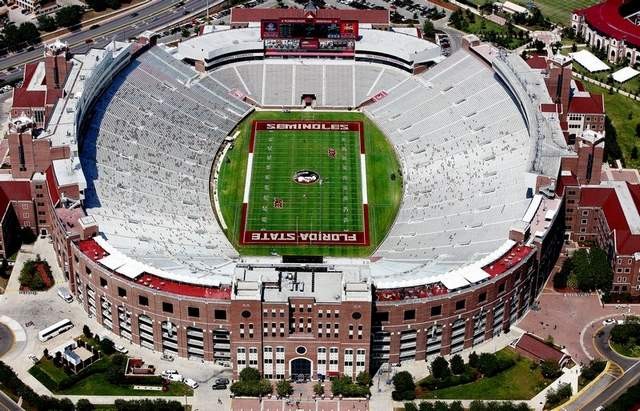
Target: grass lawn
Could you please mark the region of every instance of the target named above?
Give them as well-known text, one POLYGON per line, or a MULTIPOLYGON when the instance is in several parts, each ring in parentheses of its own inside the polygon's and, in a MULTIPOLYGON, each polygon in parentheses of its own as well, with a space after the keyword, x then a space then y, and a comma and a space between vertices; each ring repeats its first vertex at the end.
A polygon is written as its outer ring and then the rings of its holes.
POLYGON ((86 376, 68 388, 61 390, 56 389, 58 383, 68 377, 62 368, 55 367, 52 360, 41 359, 40 362, 29 369, 29 373, 37 379, 51 391, 56 394, 73 395, 103 395, 126 396, 138 395, 145 396, 176 396, 193 395, 193 390, 181 383, 170 383, 168 391, 147 391, 135 390, 129 385, 115 385, 110 383, 106 377, 111 362, 109 357, 103 357, 87 368, 87 371, 91 369, 95 372, 86 376))
MULTIPOLYGON (((402 194, 402 183, 400 167, 393 148, 379 129, 363 113, 294 112, 290 113, 261 111, 255 113, 239 125, 237 138, 223 159, 217 184, 221 211, 227 227, 227 236, 242 255, 268 255, 274 253, 289 255, 369 256, 384 238, 397 213, 402 194), (252 124, 254 120, 304 120, 363 121, 364 127, 370 242, 370 246, 320 245, 297 244, 239 245, 242 214, 242 206, 252 124)), ((311 131, 270 133, 263 131, 256 134, 247 228, 253 231, 274 230, 363 231, 359 144, 358 132, 319 132, 311 131), (322 184, 301 185, 292 181, 292 176, 299 168, 318 172, 324 180, 322 184), (328 148, 334 148, 337 154, 334 160, 328 157, 328 148), (275 198, 285 201, 283 208, 276 208, 275 198), (270 183, 265 184, 263 180, 268 174, 270 183)))
POLYGON ((532 361, 523 357, 518 358, 518 354, 510 348, 504 348, 495 355, 510 357, 517 361, 513 367, 493 377, 483 378, 471 383, 428 392, 423 392, 420 398, 487 400, 526 400, 530 399, 547 386, 550 382, 543 377, 539 368, 531 370, 532 361))
POLYGON ((640 151, 640 138, 635 136, 635 129, 637 124, 640 123, 640 103, 617 93, 612 94, 600 87, 584 82, 586 88, 591 92, 603 94, 605 102, 605 110, 617 132, 617 137, 618 143, 622 151, 625 163, 628 168, 640 168, 640 159, 631 159, 630 153, 633 147, 637 146, 640 151))
MULTIPOLYGON (((602 1, 600 0, 533 0, 534 4, 542 11, 543 15, 549 18, 552 22, 561 24, 567 26, 569 26, 572 11, 576 9, 587 7, 602 1)), ((526 7, 528 5, 528 1, 524 0, 514 0, 512 1, 526 7)), ((475 4, 480 5, 484 4, 487 0, 470 0, 475 4)))
POLYGON ((610 344, 613 350, 622 355, 628 357, 640 358, 640 345, 629 346, 612 342, 610 344))

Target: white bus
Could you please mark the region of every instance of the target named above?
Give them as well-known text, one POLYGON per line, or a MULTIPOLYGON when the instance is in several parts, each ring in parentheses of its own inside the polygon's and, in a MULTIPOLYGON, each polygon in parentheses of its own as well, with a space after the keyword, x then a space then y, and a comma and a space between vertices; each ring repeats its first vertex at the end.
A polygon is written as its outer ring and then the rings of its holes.
POLYGON ((39 332, 38 337, 40 341, 44 342, 72 328, 74 324, 68 319, 64 319, 44 329, 39 332))

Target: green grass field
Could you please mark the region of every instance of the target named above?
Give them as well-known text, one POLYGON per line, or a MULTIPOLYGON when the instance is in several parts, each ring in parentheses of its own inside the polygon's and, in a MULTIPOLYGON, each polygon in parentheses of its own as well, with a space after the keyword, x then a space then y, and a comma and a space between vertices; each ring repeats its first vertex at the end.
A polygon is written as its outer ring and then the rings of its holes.
MULTIPOLYGON (((552 22, 561 24, 566 26, 570 26, 570 19, 572 11, 598 3, 601 0, 534 0, 534 4, 542 11, 543 15, 547 16, 552 22)), ((514 0, 512 1, 524 6, 528 6, 528 1, 524 0, 514 0)), ((487 2, 486 0, 471 0, 474 4, 481 5, 487 2)))
POLYGON ((256 133, 250 198, 248 204, 247 229, 253 231, 268 230, 321 231, 363 231, 359 136, 357 132, 264 131, 256 133), (319 174, 321 181, 311 184, 300 184, 293 181, 293 175, 300 170, 311 170, 319 174), (274 202, 277 198, 283 202, 282 208, 274 208, 274 202), (330 148, 336 150, 336 157, 332 158, 327 154, 330 148))
POLYGON ((482 378, 474 382, 437 390, 425 393, 421 398, 486 400, 527 400, 532 398, 551 382, 543 377, 539 367, 532 369, 532 361, 527 358, 519 356, 512 348, 504 348, 496 353, 496 355, 514 359, 517 363, 512 367, 492 377, 482 378))
MULTIPOLYGON (((402 179, 400 167, 393 148, 379 129, 363 113, 327 112, 284 112, 261 111, 253 113, 238 126, 238 136, 222 161, 217 187, 221 212, 227 226, 226 235, 242 255, 311 255, 361 257, 370 255, 384 238, 396 216, 402 195, 402 179), (294 120, 363 121, 364 126, 369 214, 370 246, 342 245, 241 245, 239 239, 242 216, 242 205, 252 124, 254 120, 294 120)), ((359 141, 357 132, 279 132, 269 141, 270 132, 258 132, 254 148, 255 155, 250 196, 247 229, 344 231, 348 230, 363 231, 359 141), (317 172, 323 180, 322 184, 303 185, 292 182, 293 172, 308 169, 317 172), (283 208, 274 208, 274 198, 283 200, 283 208), (327 155, 328 148, 336 149, 335 160, 327 155), (271 144, 271 162, 265 162, 269 150, 271 144), (281 161, 274 161, 276 148, 281 161)))
POLYGON ((640 148, 640 138, 637 137, 635 132, 637 124, 640 123, 640 104, 629 98, 616 93, 610 94, 607 90, 587 82, 582 82, 590 92, 603 94, 605 102, 605 110, 606 114, 610 119, 617 132, 617 140, 622 152, 626 167, 633 168, 640 168, 640 159, 634 159, 630 157, 634 146, 640 148))

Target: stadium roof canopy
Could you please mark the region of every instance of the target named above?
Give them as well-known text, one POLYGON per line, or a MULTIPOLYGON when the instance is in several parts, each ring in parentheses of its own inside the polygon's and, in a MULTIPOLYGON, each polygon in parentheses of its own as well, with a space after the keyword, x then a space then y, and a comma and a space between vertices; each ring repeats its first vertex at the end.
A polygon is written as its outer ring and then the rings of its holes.
POLYGON ((606 1, 584 9, 577 10, 575 13, 584 17, 586 21, 592 28, 605 35, 619 40, 623 40, 632 45, 640 48, 640 27, 634 24, 623 16, 620 12, 621 7, 625 4, 625 0, 606 0, 606 1))
MULTIPOLYGON (((253 8, 245 8, 235 7, 231 10, 230 25, 246 23, 257 22, 264 20, 293 19, 304 19, 306 15, 304 10, 295 8, 283 9, 253 8)), ((315 18, 320 19, 330 19, 355 20, 362 24, 383 25, 390 25, 390 13, 388 9, 350 10, 326 9, 318 9, 315 14, 315 18)))
POLYGON ((625 82, 640 74, 640 72, 630 67, 625 67, 621 69, 612 74, 613 79, 618 82, 625 82))
POLYGON ((585 49, 574 53, 570 53, 570 56, 578 63, 589 71, 591 72, 604 71, 609 69, 609 66, 589 51, 585 49))

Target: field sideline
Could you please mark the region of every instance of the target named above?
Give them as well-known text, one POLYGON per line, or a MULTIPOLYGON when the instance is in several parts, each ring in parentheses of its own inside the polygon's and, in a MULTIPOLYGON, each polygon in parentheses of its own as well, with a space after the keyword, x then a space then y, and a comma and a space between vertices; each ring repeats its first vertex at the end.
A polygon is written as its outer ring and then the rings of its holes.
MULTIPOLYGON (((574 10, 587 7, 600 2, 600 0, 533 0, 534 4, 540 9, 545 16, 549 18, 552 22, 561 24, 565 26, 570 26, 570 22, 571 14, 574 10)), ((528 1, 524 0, 511 0, 514 2, 526 7, 528 5, 528 1)), ((486 0, 471 0, 474 4, 479 5, 486 3, 486 0)))
POLYGON ((251 115, 239 125, 237 139, 223 160, 218 180, 218 194, 221 211, 227 225, 227 236, 242 255, 317 255, 355 257, 369 256, 385 236, 397 213, 402 193, 400 168, 393 149, 384 136, 367 117, 360 113, 326 112, 295 112, 289 113, 260 111, 251 115), (255 149, 252 160, 251 188, 249 192, 247 227, 253 232, 264 230, 320 231, 345 232, 363 232, 367 225, 363 210, 363 185, 361 179, 360 158, 366 158, 366 193, 368 205, 368 233, 370 244, 365 246, 352 245, 266 244, 241 244, 240 233, 243 227, 243 203, 250 149, 255 149), (272 134, 264 131, 256 134, 254 144, 251 148, 251 126, 255 120, 305 120, 341 122, 362 122, 364 126, 363 141, 365 146, 361 155, 359 132, 306 131, 302 132, 286 131, 272 134), (306 186, 292 182, 292 169, 317 171, 323 181, 306 186))

